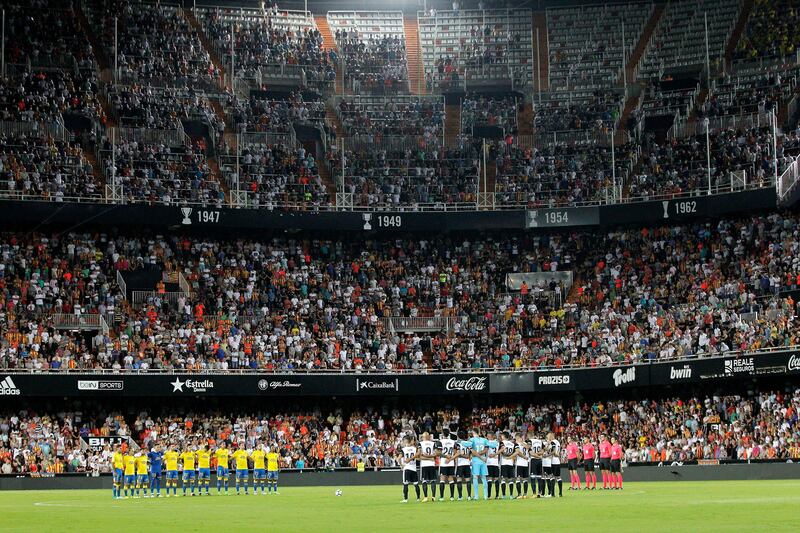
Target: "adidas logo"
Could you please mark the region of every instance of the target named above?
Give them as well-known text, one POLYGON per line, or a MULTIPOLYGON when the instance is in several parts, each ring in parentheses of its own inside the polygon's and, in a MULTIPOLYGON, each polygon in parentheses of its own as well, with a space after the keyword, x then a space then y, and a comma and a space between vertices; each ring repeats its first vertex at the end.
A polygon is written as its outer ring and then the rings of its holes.
POLYGON ((21 393, 14 383, 10 376, 7 376, 0 384, 0 395, 20 395, 21 393))

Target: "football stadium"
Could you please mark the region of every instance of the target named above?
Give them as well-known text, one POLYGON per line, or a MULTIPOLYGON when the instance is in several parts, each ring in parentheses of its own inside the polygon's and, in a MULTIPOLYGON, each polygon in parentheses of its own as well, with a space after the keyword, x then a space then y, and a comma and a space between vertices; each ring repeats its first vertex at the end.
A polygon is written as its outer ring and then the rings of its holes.
POLYGON ((475 531, 797 531, 800 527, 800 109, 800 0, 293 0, 4 0, 0 12, 0 531, 221 531, 352 532, 475 531))

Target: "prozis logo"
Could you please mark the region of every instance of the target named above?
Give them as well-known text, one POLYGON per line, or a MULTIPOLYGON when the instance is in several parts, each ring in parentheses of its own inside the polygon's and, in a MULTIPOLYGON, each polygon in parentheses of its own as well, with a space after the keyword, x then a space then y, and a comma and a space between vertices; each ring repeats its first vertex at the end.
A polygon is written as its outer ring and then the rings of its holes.
POLYGON ((538 379, 538 385, 565 385, 570 383, 570 375, 540 375, 538 379))
POLYGON ((6 377, 0 384, 0 395, 20 395, 21 391, 19 390, 10 376, 6 376, 6 377))
POLYGON ((740 373, 750 373, 754 372, 754 365, 753 358, 743 358, 741 359, 726 359, 724 362, 724 371, 725 375, 734 375, 740 373))
POLYGON ((800 371, 800 358, 796 355, 792 355, 789 360, 787 367, 788 372, 789 371, 800 371))
POLYGON ((688 365, 684 365, 683 368, 670 367, 670 379, 675 380, 688 379, 692 377, 692 368, 688 365))
POLYGON ((459 379, 455 377, 451 377, 446 384, 446 391, 483 391, 486 387, 486 376, 481 377, 472 377, 464 379, 459 379))
POLYGON ((613 378, 614 386, 618 387, 623 384, 635 382, 636 378, 636 367, 632 367, 624 371, 620 369, 615 370, 612 376, 613 378))
POLYGON ((258 381, 258 386, 259 390, 276 389, 301 388, 302 384, 298 382, 293 382, 288 380, 280 381, 269 381, 262 379, 258 381))
POLYGON ((86 391, 99 390, 116 391, 123 390, 124 386, 123 381, 107 381, 85 380, 78 380, 78 390, 86 391))
POLYGON ((366 380, 356 379, 356 391, 359 392, 365 390, 392 390, 396 392, 399 390, 399 380, 366 380))
POLYGON ((196 393, 201 392, 205 392, 209 389, 214 389, 214 382, 208 379, 202 380, 197 380, 187 379, 183 381, 176 377, 175 381, 170 383, 173 387, 173 392, 184 392, 184 386, 188 389, 186 392, 192 392, 196 393))

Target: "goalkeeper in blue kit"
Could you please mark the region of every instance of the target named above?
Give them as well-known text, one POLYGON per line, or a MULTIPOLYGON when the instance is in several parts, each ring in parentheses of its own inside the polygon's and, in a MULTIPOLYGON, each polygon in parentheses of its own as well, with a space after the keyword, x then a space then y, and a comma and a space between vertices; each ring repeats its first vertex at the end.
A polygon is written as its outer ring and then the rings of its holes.
POLYGON ((472 436, 469 440, 461 441, 462 446, 471 450, 471 468, 473 492, 473 500, 479 500, 478 490, 479 476, 483 487, 483 496, 484 500, 488 499, 488 486, 487 479, 488 473, 487 460, 488 450, 491 448, 497 448, 497 441, 492 442, 483 436, 476 429, 472 431, 472 436))

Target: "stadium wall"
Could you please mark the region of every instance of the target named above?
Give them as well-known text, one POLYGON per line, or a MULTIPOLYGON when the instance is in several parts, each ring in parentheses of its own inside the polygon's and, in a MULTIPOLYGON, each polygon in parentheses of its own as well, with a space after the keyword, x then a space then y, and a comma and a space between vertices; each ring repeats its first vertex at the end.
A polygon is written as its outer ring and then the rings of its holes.
MULTIPOLYGON (((762 463, 760 464, 733 464, 706 466, 693 465, 679 466, 641 466, 629 467, 624 470, 625 482, 700 481, 755 480, 800 479, 800 463, 762 463)), ((369 471, 361 473, 352 470, 331 472, 281 472, 280 483, 282 487, 327 486, 399 485, 401 477, 399 470, 369 471)), ((66 474, 40 478, 8 476, 0 476, 0 491, 7 490, 112 489, 112 480, 109 474, 97 477, 73 474, 66 474)), ((212 487, 216 487, 216 480, 212 478, 212 487)))

